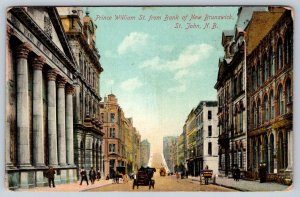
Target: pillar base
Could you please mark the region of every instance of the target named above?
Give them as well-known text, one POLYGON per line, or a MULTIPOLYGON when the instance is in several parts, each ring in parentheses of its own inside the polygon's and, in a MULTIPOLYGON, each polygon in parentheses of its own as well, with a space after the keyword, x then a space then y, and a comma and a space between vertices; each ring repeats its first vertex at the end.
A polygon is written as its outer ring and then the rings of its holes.
POLYGON ((42 171, 37 171, 36 174, 36 186, 41 187, 45 186, 46 184, 47 186, 47 181, 45 176, 44 178, 44 172, 42 171))
POLYGON ((20 188, 25 189, 26 189, 34 187, 34 179, 33 172, 25 171, 27 172, 20 172, 20 188))

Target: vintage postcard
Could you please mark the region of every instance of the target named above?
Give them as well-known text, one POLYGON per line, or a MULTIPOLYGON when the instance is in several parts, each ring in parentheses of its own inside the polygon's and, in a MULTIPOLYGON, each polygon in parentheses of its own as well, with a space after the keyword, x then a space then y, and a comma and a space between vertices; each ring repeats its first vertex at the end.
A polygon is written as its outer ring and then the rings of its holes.
POLYGON ((80 192, 127 191, 133 192, 172 191, 208 191, 221 192, 244 191, 286 191, 292 189, 294 168, 293 139, 293 65, 294 13, 291 7, 279 6, 149 6, 81 7, 30 6, 7 8, 6 21, 5 122, 5 186, 8 191, 80 192))

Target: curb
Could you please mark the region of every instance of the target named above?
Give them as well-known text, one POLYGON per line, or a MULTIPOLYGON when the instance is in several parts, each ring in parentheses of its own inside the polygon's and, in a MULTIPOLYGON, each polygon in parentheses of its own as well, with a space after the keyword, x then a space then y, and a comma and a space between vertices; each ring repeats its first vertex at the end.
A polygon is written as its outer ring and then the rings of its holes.
POLYGON ((232 189, 243 192, 251 192, 251 190, 242 189, 234 187, 221 184, 215 183, 211 183, 218 186, 221 186, 227 188, 232 189))

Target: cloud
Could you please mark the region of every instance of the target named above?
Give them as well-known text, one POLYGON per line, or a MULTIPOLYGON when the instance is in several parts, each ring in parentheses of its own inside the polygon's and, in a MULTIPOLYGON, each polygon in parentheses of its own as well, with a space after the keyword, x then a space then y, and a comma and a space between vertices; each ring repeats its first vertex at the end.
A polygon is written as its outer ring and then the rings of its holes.
POLYGON ((110 86, 114 85, 114 80, 110 79, 106 81, 106 84, 110 86))
POLYGON ((185 84, 181 84, 175 87, 170 88, 169 87, 168 92, 173 93, 171 92, 181 93, 186 91, 186 85, 185 84))
POLYGON ((141 32, 132 32, 128 35, 127 35, 119 45, 117 49, 118 54, 122 55, 130 51, 133 52, 139 52, 143 47, 147 46, 148 43, 150 39, 150 37, 148 34, 141 32))
POLYGON ((143 85, 137 77, 128 79, 127 80, 122 82, 121 84, 121 88, 125 91, 131 92, 139 88, 143 85))
POLYGON ((208 58, 213 50, 213 46, 203 43, 201 44, 195 44, 187 46, 178 56, 176 59, 172 60, 164 60, 157 56, 147 60, 140 64, 139 68, 146 68, 154 70, 161 70, 163 69, 176 72, 176 71, 181 69, 188 68, 208 58))
POLYGON ((178 71, 175 73, 174 79, 176 80, 180 80, 186 76, 189 75, 189 71, 187 69, 183 69, 178 71))

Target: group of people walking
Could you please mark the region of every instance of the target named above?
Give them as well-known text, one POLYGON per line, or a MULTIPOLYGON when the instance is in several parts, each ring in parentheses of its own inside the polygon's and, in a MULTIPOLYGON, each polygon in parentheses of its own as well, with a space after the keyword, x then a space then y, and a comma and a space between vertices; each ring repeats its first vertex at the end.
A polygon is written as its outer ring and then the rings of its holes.
MULTIPOLYGON (((101 178, 100 170, 99 169, 96 173, 96 170, 94 168, 91 168, 90 172, 89 170, 89 177, 91 184, 95 184, 94 183, 97 178, 98 182, 101 178)), ((83 167, 80 172, 81 179, 80 184, 81 186, 82 184, 83 183, 81 182, 86 181, 87 185, 89 185, 88 179, 87 172, 83 167)))

